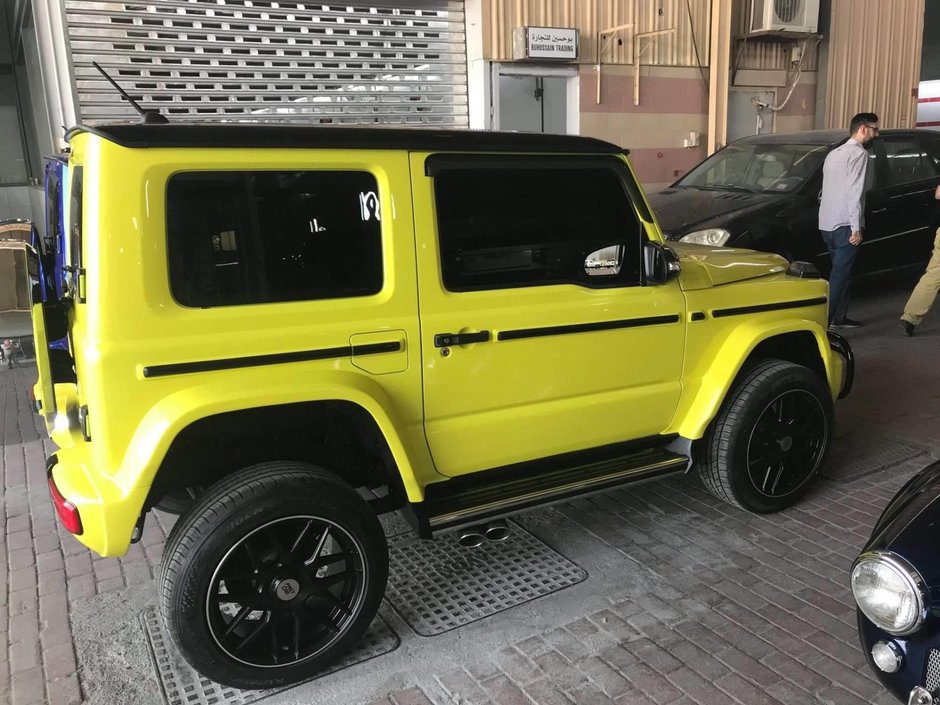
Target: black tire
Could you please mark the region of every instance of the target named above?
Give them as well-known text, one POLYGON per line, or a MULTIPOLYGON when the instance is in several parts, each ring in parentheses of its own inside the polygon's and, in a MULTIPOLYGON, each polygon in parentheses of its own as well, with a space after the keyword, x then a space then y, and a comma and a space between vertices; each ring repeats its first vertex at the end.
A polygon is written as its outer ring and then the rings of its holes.
POLYGON ((161 608, 170 636, 186 660, 200 673, 222 684, 245 689, 272 688, 304 680, 323 670, 357 643, 374 618, 384 594, 388 573, 388 556, 385 536, 374 513, 352 487, 321 469, 299 463, 265 463, 241 470, 211 487, 177 523, 168 538, 163 560, 161 608))
POLYGON ((820 376, 807 368, 793 363, 777 360, 766 360, 746 369, 732 387, 719 412, 706 433, 697 462, 704 485, 715 496, 737 507, 756 513, 771 513, 793 505, 806 491, 824 463, 830 446, 834 424, 833 403, 828 386, 820 376))
POLYGON ((203 488, 186 488, 170 490, 156 503, 155 508, 167 513, 177 515, 181 515, 191 507, 194 503, 196 498, 203 493, 203 488))

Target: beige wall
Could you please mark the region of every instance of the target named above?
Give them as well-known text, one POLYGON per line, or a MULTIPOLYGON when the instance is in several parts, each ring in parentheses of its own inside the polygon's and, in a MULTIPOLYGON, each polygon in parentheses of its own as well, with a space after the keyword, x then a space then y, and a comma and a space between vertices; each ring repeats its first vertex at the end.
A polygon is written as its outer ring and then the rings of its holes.
POLYGON ((683 174, 705 157, 705 134, 707 127, 707 98, 700 71, 695 68, 661 67, 642 67, 640 81, 640 105, 633 105, 633 67, 611 66, 604 68, 601 102, 596 102, 596 74, 592 67, 582 67, 580 78, 581 110, 581 134, 606 140, 630 149, 632 163, 646 189, 654 190, 670 183, 683 174), (683 140, 693 131, 701 135, 699 147, 689 148, 683 147, 683 140))
POLYGON ((828 72, 826 125, 832 128, 846 128, 854 113, 872 111, 878 113, 882 127, 895 128, 913 127, 916 120, 916 90, 919 84, 925 0, 832 0, 832 7, 828 72))
POLYGON ((697 66, 693 35, 703 64, 708 62, 709 20, 710 0, 680 0, 554 0, 490 0, 483 2, 483 52, 486 59, 501 61, 512 60, 512 30, 517 27, 532 26, 575 27, 581 31, 580 63, 592 63, 596 60, 597 34, 601 30, 630 23, 635 25, 634 29, 618 33, 603 53, 603 63, 631 64, 633 60, 633 33, 675 28, 676 35, 656 39, 643 54, 643 63, 655 65, 697 66), (624 40, 620 46, 617 42, 618 38, 624 40), (662 6, 662 16, 657 10, 662 6))
MULTIPOLYGON (((617 34, 604 51, 603 63, 631 64, 633 60, 632 33, 676 28, 676 36, 659 38, 643 51, 643 63, 658 66, 699 66, 696 49, 703 65, 708 65, 711 0, 663 0, 659 2, 652 0, 486 0, 482 3, 483 55, 486 59, 503 61, 512 59, 512 31, 514 27, 536 26, 577 27, 581 33, 581 63, 596 62, 597 34, 600 30, 631 23, 636 27, 617 34), (616 38, 624 40, 622 45, 617 45, 616 38), (662 15, 657 12, 661 5, 662 15)), ((790 64, 790 51, 796 40, 780 41, 764 38, 735 41, 735 62, 739 68, 772 69, 787 69, 790 64)), ((750 0, 734 0, 733 35, 742 38, 747 32, 750 0)), ((808 41, 804 70, 816 70, 818 57, 814 41, 808 41)))
MULTIPOLYGON (((512 29, 525 26, 576 27, 580 32, 579 110, 580 134, 604 139, 630 149, 635 170, 646 187, 653 190, 671 183, 705 157, 708 137, 707 67, 699 68, 699 60, 708 64, 712 0, 690 0, 688 6, 683 0, 485 0, 479 5, 483 60, 512 62, 512 29), (645 32, 675 27, 676 35, 651 39, 641 55, 639 105, 634 105, 633 31, 645 32), (632 22, 636 28, 618 33, 603 52, 601 72, 602 92, 598 103, 596 61, 597 31, 632 22), (700 147, 686 148, 682 144, 692 131, 700 134, 700 147)), ((802 42, 765 40, 733 41, 734 65, 753 80, 767 80, 766 87, 775 87, 781 100, 789 89, 780 80, 792 80, 791 49, 802 42)), ((776 115, 777 132, 812 129, 815 115, 817 51, 814 41, 808 43, 803 65, 804 72, 788 106, 776 115)), ((749 1, 735 0, 731 34, 743 35, 749 1)))

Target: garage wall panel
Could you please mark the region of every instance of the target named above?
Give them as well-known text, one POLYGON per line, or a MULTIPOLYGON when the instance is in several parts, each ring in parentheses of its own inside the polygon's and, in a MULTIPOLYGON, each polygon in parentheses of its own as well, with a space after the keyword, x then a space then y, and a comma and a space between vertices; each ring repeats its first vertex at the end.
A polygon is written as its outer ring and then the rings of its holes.
POLYGON ((253 0, 171 0, 147 1, 65 0, 66 16, 81 118, 90 122, 132 118, 135 112, 91 65, 97 60, 142 106, 159 110, 172 120, 261 120, 466 126, 468 122, 465 34, 463 2, 447 0, 418 0, 324 3, 284 0, 276 2, 253 0))
POLYGON ((784 36, 748 36, 751 23, 751 0, 736 0, 733 8, 732 19, 734 31, 732 66, 741 69, 772 70, 792 70, 792 51, 794 47, 806 47, 802 67, 802 71, 816 71, 818 66, 818 42, 816 38, 808 37, 789 38, 784 36))
POLYGON ((827 92, 826 125, 831 128, 846 128, 853 115, 859 112, 874 111, 880 116, 882 128, 912 128, 916 120, 916 90, 919 83, 925 0, 865 0, 863 13, 858 10, 858 0, 832 0, 832 5, 827 92))
POLYGON ((665 66, 699 66, 695 50, 696 45, 703 64, 708 62, 710 0, 662 0, 658 2, 623 0, 491 0, 483 3, 484 58, 499 61, 512 60, 512 31, 514 27, 532 26, 577 27, 581 33, 581 63, 594 63, 598 31, 626 24, 634 24, 633 29, 618 33, 607 45, 602 58, 604 64, 633 64, 633 33, 676 28, 676 34, 643 41, 642 64, 665 66))

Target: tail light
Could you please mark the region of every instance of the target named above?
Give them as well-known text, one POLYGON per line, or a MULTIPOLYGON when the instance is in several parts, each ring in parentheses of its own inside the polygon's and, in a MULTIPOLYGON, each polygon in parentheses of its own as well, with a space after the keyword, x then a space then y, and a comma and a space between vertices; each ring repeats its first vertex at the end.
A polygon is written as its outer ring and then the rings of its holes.
POLYGON ((80 536, 83 532, 82 522, 77 507, 65 498, 60 492, 55 484, 52 474, 48 474, 48 483, 53 502, 58 516, 64 527, 71 533, 80 536))

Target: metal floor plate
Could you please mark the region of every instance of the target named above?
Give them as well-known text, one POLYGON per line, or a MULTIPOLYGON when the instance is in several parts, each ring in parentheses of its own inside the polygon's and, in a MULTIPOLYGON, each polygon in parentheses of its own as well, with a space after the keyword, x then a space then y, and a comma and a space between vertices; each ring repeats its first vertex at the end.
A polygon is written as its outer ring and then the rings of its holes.
POLYGON ((848 438, 838 438, 834 443, 822 475, 831 481, 842 482, 849 482, 900 464, 926 454, 926 450, 911 445, 904 442, 891 439, 875 434, 858 434, 848 438))
MULTIPOLYGON (((200 675, 187 664, 172 643, 157 606, 149 606, 140 616, 148 641, 166 705, 242 705, 260 700, 290 687, 266 690, 241 690, 220 685, 200 675)), ((319 674, 315 678, 323 676, 390 652, 398 647, 400 640, 381 617, 377 616, 358 647, 331 668, 319 674)))
POLYGON ((446 535, 433 541, 422 541, 412 534, 390 538, 390 576, 385 598, 409 626, 420 636, 437 635, 581 582, 588 577, 585 571, 512 522, 510 537, 502 542, 487 541, 478 548, 464 548, 457 543, 457 533, 446 535))

